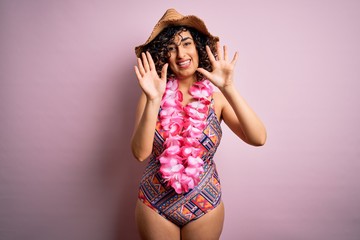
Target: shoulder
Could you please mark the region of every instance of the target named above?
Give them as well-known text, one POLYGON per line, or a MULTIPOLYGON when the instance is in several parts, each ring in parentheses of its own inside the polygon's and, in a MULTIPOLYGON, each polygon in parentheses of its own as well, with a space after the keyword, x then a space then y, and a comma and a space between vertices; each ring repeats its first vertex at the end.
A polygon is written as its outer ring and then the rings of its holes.
POLYGON ((217 116, 218 116, 218 119, 220 122, 223 117, 223 111, 225 108, 227 104, 227 101, 223 94, 219 91, 215 91, 217 92, 213 92, 212 99, 213 97, 213 107, 217 116))
POLYGON ((221 105, 221 108, 225 105, 227 100, 226 99, 223 94, 219 91, 215 91, 212 96, 215 104, 220 107, 221 105))

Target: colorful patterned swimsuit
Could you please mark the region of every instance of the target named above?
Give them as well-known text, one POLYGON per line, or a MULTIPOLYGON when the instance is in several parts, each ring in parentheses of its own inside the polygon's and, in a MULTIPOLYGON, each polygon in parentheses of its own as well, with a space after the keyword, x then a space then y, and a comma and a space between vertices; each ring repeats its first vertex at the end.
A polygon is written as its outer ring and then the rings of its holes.
POLYGON ((162 153, 164 139, 161 130, 159 119, 157 122, 153 146, 153 151, 151 155, 150 160, 147 166, 140 182, 138 197, 141 201, 159 214, 180 227, 181 227, 193 220, 196 220, 219 205, 221 200, 221 187, 220 182, 213 157, 220 143, 222 132, 220 124, 215 113, 212 100, 206 122, 207 124, 200 140, 201 146, 205 149, 202 159, 204 162, 204 172, 200 176, 200 182, 195 188, 184 194, 177 194, 174 189, 163 180, 159 171, 160 163, 156 158, 162 153))

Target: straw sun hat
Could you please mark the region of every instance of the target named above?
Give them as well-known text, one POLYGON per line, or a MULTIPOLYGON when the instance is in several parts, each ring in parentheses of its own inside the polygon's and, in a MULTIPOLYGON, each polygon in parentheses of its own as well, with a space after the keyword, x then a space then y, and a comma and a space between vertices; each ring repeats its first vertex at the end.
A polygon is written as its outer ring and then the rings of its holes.
POLYGON ((142 52, 144 47, 153 40, 154 40, 157 35, 164 29, 169 26, 186 26, 191 27, 197 30, 207 36, 211 38, 212 40, 219 41, 219 37, 211 35, 206 26, 203 20, 193 15, 189 15, 185 16, 177 12, 175 9, 171 8, 172 9, 168 9, 155 26, 150 36, 145 43, 136 47, 135 48, 135 52, 138 58, 139 56, 140 58, 141 52, 142 52))

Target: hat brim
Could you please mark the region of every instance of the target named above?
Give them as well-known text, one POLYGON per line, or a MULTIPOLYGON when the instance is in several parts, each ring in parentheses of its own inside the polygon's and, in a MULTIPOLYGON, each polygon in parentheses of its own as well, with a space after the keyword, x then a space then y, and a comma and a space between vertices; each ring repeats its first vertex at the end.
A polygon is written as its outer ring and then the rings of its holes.
POLYGON ((175 12, 179 15, 174 18, 168 17, 170 18, 166 18, 166 12, 165 14, 159 21, 155 26, 150 36, 145 43, 136 47, 135 48, 135 52, 138 58, 139 57, 143 51, 144 47, 156 38, 156 36, 167 27, 170 26, 183 26, 190 27, 195 29, 201 33, 207 36, 212 40, 216 42, 219 41, 219 37, 211 35, 206 26, 203 20, 193 15, 183 16, 175 12))

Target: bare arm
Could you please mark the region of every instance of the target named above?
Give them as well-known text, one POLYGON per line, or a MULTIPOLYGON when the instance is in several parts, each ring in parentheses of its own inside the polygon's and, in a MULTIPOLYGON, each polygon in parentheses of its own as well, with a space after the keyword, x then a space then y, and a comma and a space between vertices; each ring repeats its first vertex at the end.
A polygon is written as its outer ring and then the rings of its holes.
POLYGON ((146 159, 150 154, 152 150, 153 141, 154 137, 154 132, 156 124, 157 116, 160 106, 161 99, 153 100, 147 100, 146 96, 143 92, 140 97, 137 109, 136 116, 134 132, 132 138, 131 144, 132 152, 136 159, 142 161, 146 159))
POLYGON ((236 52, 231 62, 228 62, 227 48, 224 45, 224 55, 221 54, 220 43, 217 43, 217 48, 218 58, 216 60, 209 47, 207 47, 207 51, 210 61, 212 64, 213 71, 209 72, 204 69, 200 68, 197 70, 200 72, 210 80, 213 84, 219 88, 222 94, 219 94, 221 110, 221 116, 232 131, 244 141, 249 144, 256 146, 260 146, 264 144, 266 140, 266 131, 265 127, 261 121, 256 115, 255 113, 235 88, 233 78, 233 72, 238 55, 236 52))
POLYGON ((136 115, 135 125, 131 143, 132 153, 137 160, 142 161, 146 159, 151 153, 152 149, 154 134, 158 112, 160 107, 161 99, 166 87, 166 82, 167 64, 165 64, 162 70, 161 78, 157 75, 154 63, 148 51, 146 54, 142 53, 142 60, 138 57, 138 66, 135 66, 135 72, 139 81, 140 86, 143 92, 139 100, 136 115))
POLYGON ((221 104, 222 106, 221 111, 221 115, 225 122, 233 132, 245 142, 251 145, 256 146, 261 146, 265 144, 266 138, 266 131, 265 127, 261 121, 256 114, 239 93, 233 85, 232 87, 222 91, 222 94, 220 93, 222 99, 221 104))

